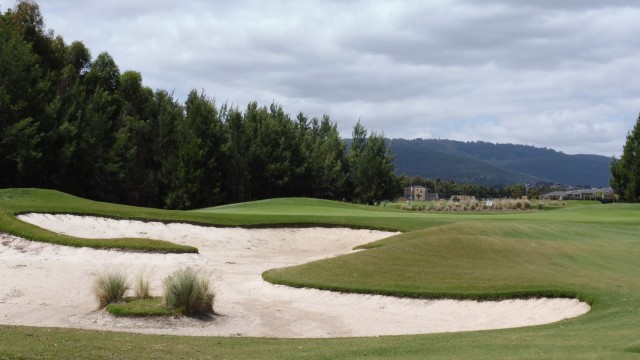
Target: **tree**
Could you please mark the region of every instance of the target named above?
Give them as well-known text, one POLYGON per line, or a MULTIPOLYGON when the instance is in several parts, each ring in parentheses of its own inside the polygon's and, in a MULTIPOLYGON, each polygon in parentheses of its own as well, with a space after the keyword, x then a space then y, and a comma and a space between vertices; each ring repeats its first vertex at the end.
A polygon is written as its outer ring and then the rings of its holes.
POLYGON ((251 199, 250 195, 251 183, 248 156, 248 152, 251 141, 248 131, 246 122, 242 113, 238 108, 228 108, 225 104, 220 111, 221 115, 229 134, 228 150, 229 162, 226 172, 224 188, 225 188, 223 203, 245 202, 251 199))
POLYGON ((340 200, 344 197, 347 178, 347 160, 345 156, 345 144, 340 138, 336 123, 331 123, 328 115, 324 115, 321 121, 316 118, 312 119, 311 124, 309 139, 310 154, 308 154, 307 163, 311 177, 308 183, 312 184, 312 193, 304 195, 320 198, 340 200))
POLYGON ((611 173, 610 184, 615 193, 619 195, 621 200, 628 202, 640 202, 640 116, 639 116, 633 129, 627 136, 626 142, 623 148, 623 153, 619 159, 613 158, 611 165, 611 173))
POLYGON ((373 133, 366 139, 367 130, 362 125, 359 120, 353 131, 353 139, 349 153, 349 170, 352 192, 352 200, 358 203, 372 204, 387 199, 391 199, 400 192, 400 180, 394 175, 395 167, 393 162, 393 158, 382 134, 373 133))
POLYGON ((363 194, 365 193, 366 180, 364 172, 367 165, 362 158, 363 151, 367 142, 367 131, 359 120, 354 127, 352 134, 352 141, 349 148, 348 159, 349 172, 348 181, 348 187, 351 193, 350 197, 352 201, 361 202, 365 202, 363 194))
POLYGON ((186 115, 179 128, 179 160, 173 189, 167 198, 170 206, 180 208, 190 208, 217 205, 221 204, 222 195, 223 173, 226 166, 226 153, 227 135, 214 101, 202 93, 192 90, 188 96, 185 106, 186 115))
POLYGON ((91 91, 96 91, 99 87, 107 91, 111 94, 115 93, 120 84, 120 71, 114 60, 107 52, 103 52, 95 59, 91 65, 91 69, 87 72, 87 82, 91 91))
POLYGON ((357 187, 358 191, 357 195, 361 203, 374 204, 381 201, 394 198, 400 191, 400 184, 398 179, 395 175, 395 166, 393 162, 393 158, 387 145, 383 134, 376 134, 375 132, 370 135, 362 152, 360 169, 361 173, 360 183, 357 187))

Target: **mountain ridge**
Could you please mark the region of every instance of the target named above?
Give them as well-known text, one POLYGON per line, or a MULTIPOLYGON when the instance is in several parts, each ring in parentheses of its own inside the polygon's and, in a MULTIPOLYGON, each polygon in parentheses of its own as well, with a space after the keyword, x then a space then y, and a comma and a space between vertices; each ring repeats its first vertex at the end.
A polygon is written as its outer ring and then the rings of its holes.
POLYGON ((386 140, 394 157, 397 174, 430 178, 451 179, 457 182, 468 182, 492 186, 542 182, 569 185, 586 185, 600 187, 608 186, 611 158, 602 155, 582 154, 570 155, 553 149, 519 144, 504 144, 479 141, 466 142, 446 139, 405 139, 395 138, 386 140))

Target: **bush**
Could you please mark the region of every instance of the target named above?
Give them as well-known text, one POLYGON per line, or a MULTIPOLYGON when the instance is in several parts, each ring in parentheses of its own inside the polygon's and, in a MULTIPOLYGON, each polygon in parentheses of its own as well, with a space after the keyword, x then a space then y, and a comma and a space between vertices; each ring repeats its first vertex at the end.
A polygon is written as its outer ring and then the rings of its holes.
POLYGON ((129 286, 126 275, 123 271, 113 270, 106 270, 101 273, 99 273, 94 283, 94 293, 99 303, 99 308, 101 309, 111 303, 122 301, 126 292, 129 288, 129 286))
POLYGON ((194 270, 189 267, 177 270, 166 278, 164 282, 164 300, 167 307, 179 313, 188 315, 201 314, 209 314, 213 313, 213 302, 214 296, 211 291, 209 281, 201 276, 194 270))

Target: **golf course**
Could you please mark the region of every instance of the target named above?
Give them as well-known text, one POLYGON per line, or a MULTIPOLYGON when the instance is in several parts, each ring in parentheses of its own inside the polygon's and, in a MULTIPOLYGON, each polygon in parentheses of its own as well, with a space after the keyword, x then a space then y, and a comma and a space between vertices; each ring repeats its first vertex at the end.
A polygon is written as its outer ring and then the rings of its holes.
MULTIPOLYGON (((272 338, 245 336, 184 336, 32 326, 4 325, 0 316, 0 359, 77 358, 168 358, 239 358, 254 359, 345 358, 486 359, 505 358, 614 359, 637 358, 640 351, 640 243, 640 206, 636 204, 601 204, 594 202, 567 202, 562 206, 523 211, 451 212, 410 212, 395 206, 368 206, 305 198, 281 198, 186 211, 171 211, 120 205, 87 200, 56 191, 40 189, 1 189, 0 194, 0 234, 73 249, 93 248, 110 253, 150 253, 177 256, 196 256, 201 248, 172 241, 131 237, 92 239, 53 232, 20 220, 23 214, 63 214, 148 222, 177 223, 223 228, 269 229, 288 228, 352 228, 400 233, 358 246, 359 251, 293 266, 266 269, 261 277, 269 283, 299 288, 309 288, 348 293, 382 295, 413 299, 441 299, 495 301, 515 299, 559 298, 577 299, 592 306, 586 314, 548 324, 507 329, 409 335, 320 338, 272 338)), ((0 287, 0 308, 7 301, 0 287)))

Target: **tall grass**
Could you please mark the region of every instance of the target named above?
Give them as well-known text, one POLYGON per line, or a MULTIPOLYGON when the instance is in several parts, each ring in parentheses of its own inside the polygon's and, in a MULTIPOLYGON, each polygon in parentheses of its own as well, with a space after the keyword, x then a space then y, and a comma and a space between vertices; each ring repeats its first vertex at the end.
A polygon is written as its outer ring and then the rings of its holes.
POLYGON ((120 302, 124 299, 124 295, 130 288, 126 275, 123 271, 111 269, 107 269, 98 274, 95 280, 93 290, 96 297, 99 303, 99 308, 101 309, 111 303, 120 302))
MULTIPOLYGON (((408 205, 402 205, 403 210, 419 211, 442 212, 478 212, 482 211, 525 210, 529 210, 534 208, 534 204, 529 200, 511 199, 498 199, 493 201, 489 204, 485 201, 479 201, 475 200, 471 201, 460 201, 456 202, 443 200, 426 202, 418 204, 408 205)), ((537 201, 538 209, 542 209, 543 205, 537 201)))
POLYGON ((214 296, 211 290, 209 281, 191 268, 187 267, 182 269, 177 270, 166 278, 164 284, 164 293, 165 305, 176 312, 188 315, 205 314, 213 314, 213 302, 214 296))
POLYGON ((147 273, 142 270, 136 275, 135 284, 135 294, 136 298, 141 299, 146 299, 150 298, 150 282, 148 278, 147 273))

